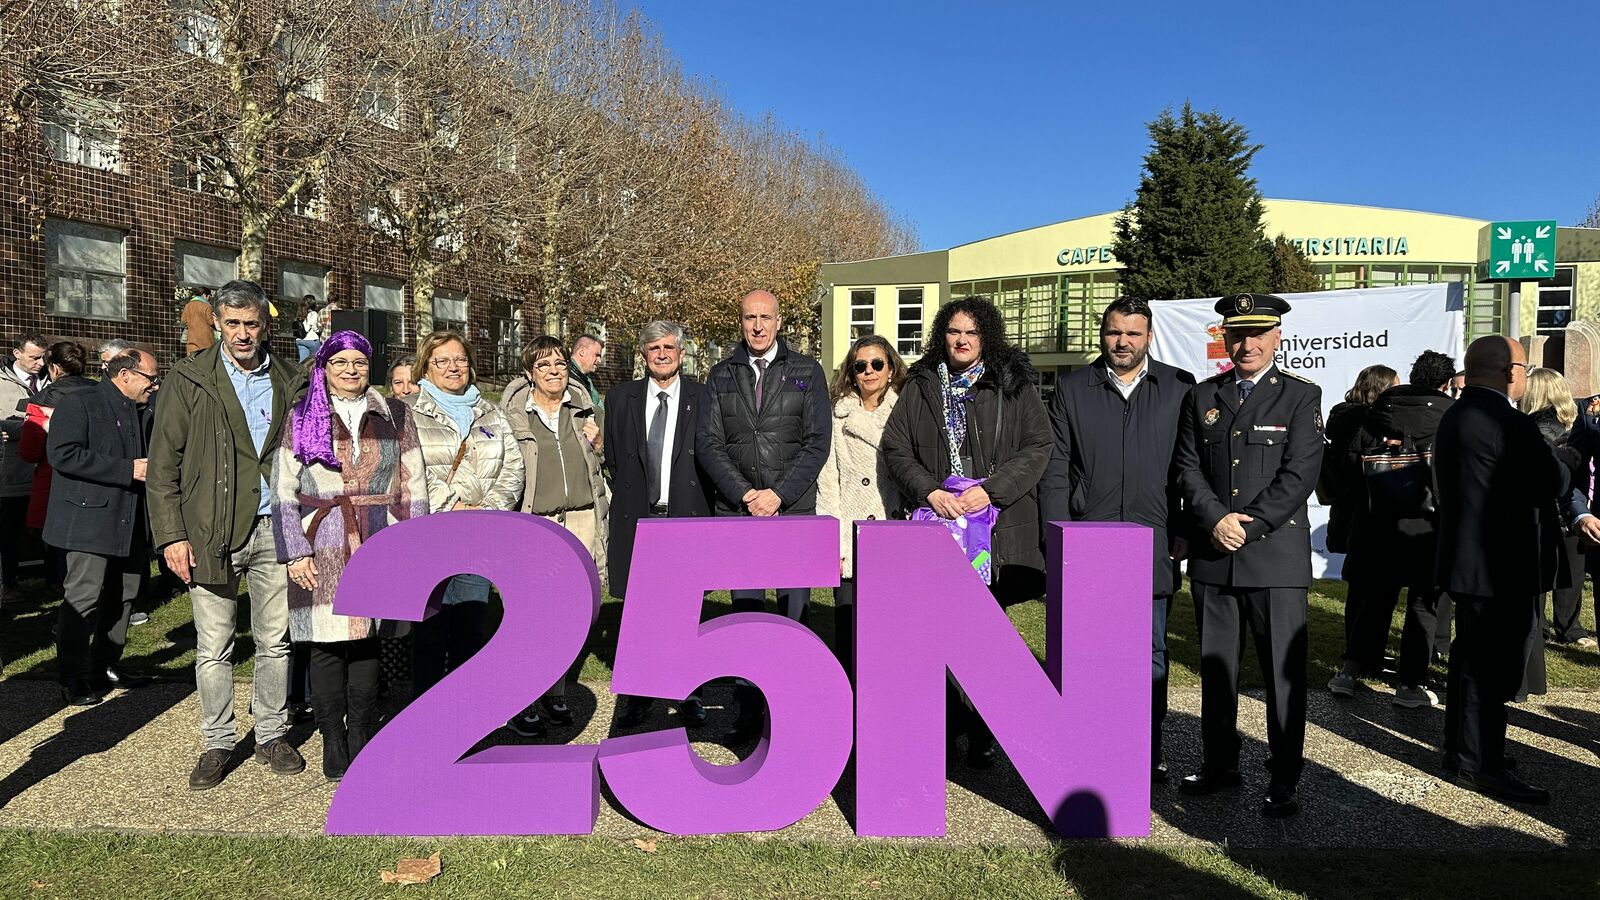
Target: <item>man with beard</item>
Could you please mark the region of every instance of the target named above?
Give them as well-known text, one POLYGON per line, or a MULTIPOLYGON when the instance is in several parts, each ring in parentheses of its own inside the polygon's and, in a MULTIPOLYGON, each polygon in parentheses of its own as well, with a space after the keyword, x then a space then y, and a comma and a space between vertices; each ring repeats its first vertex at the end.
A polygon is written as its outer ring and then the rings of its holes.
POLYGON ((1166 625, 1178 579, 1177 562, 1187 551, 1183 537, 1169 532, 1180 505, 1176 487, 1169 479, 1181 405, 1196 380, 1187 372, 1147 357, 1154 324, 1148 302, 1123 297, 1104 309, 1100 332, 1101 357, 1088 367, 1072 372, 1059 382, 1049 409, 1055 440, 1054 450, 1041 482, 1041 503, 1045 521, 1132 522, 1153 529, 1153 593, 1152 778, 1163 782, 1168 774, 1161 752, 1161 725, 1167 709, 1167 668, 1166 625))

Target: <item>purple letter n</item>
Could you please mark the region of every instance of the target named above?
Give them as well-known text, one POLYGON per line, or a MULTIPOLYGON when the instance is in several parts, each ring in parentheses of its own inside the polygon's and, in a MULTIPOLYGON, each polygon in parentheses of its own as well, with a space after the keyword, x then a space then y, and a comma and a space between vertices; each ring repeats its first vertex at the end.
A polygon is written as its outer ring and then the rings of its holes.
POLYGON ((1151 530, 1121 523, 1048 524, 1049 606, 1049 678, 942 525, 888 522, 858 525, 857 728, 857 833, 866 836, 942 836, 946 829, 945 726, 946 671, 962 687, 1053 824, 1062 836, 1148 836, 1150 819, 1151 530))

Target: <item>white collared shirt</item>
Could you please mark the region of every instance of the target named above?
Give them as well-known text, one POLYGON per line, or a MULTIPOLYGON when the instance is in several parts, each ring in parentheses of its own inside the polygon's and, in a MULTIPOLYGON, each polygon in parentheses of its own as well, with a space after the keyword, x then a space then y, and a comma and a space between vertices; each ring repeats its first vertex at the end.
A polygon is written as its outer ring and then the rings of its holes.
MULTIPOLYGON (((765 360, 766 368, 770 369, 773 362, 775 361, 778 345, 775 339, 773 343, 766 352, 758 356, 754 355, 750 356, 750 364, 754 372, 757 382, 761 382, 763 373, 760 368, 755 365, 757 359, 765 360)), ((748 353, 748 345, 746 349, 748 353)))
POLYGON ((14 362, 12 366, 15 375, 19 383, 26 387, 30 377, 36 379, 37 389, 42 390, 49 382, 47 371, 42 370, 38 375, 32 375, 21 368, 20 365, 14 362))
POLYGON ((1108 363, 1106 367, 1106 373, 1109 380, 1122 396, 1125 401, 1130 399, 1133 392, 1143 381, 1148 372, 1148 356, 1143 361, 1140 369, 1133 378, 1131 382, 1125 383, 1108 363))
MULTIPOLYGON (((670 486, 670 475, 675 444, 675 436, 682 393, 682 377, 680 373, 668 388, 662 388, 650 377, 645 378, 644 431, 647 442, 651 423, 660 405, 659 396, 663 391, 667 394, 666 423, 662 454, 662 468, 659 479, 659 498, 652 498, 652 504, 666 504, 669 498, 670 486)), ((646 447, 645 461, 648 466, 648 451, 646 447)))
POLYGON ((1233 371, 1235 378, 1236 384, 1241 381, 1248 380, 1252 383, 1253 387, 1258 386, 1272 374, 1275 369, 1275 363, 1270 363, 1267 367, 1250 378, 1247 379, 1241 376, 1236 367, 1233 371))

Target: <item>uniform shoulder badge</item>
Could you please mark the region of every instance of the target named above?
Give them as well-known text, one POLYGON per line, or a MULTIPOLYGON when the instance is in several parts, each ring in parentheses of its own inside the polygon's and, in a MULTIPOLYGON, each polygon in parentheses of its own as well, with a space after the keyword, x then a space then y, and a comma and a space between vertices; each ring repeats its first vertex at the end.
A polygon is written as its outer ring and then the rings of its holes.
POLYGON ((1315 385, 1315 382, 1304 376, 1281 368, 1280 371, 1284 376, 1303 383, 1315 385))

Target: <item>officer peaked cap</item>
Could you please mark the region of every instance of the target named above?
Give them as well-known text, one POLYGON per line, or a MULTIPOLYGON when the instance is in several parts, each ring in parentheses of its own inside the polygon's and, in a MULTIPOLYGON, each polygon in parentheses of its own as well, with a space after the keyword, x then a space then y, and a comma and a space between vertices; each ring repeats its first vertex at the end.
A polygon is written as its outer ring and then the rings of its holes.
POLYGON ((1217 313, 1223 316, 1223 327, 1228 328, 1247 328, 1274 327, 1280 325, 1282 316, 1290 310, 1289 303, 1279 296, 1261 293, 1240 293, 1224 297, 1217 302, 1214 308, 1217 313))

